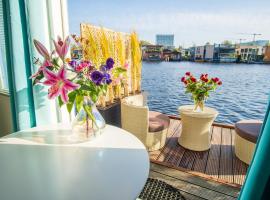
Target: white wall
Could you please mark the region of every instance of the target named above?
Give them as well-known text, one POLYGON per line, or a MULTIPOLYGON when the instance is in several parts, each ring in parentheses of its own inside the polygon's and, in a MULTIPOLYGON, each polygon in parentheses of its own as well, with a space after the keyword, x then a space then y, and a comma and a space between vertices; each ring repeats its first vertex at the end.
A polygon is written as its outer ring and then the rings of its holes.
POLYGON ((214 45, 205 45, 205 59, 208 60, 213 60, 214 52, 214 45))
POLYGON ((0 91, 0 137, 1 137, 10 133, 12 133, 12 120, 10 104, 10 99, 8 93, 3 91, 0 91))

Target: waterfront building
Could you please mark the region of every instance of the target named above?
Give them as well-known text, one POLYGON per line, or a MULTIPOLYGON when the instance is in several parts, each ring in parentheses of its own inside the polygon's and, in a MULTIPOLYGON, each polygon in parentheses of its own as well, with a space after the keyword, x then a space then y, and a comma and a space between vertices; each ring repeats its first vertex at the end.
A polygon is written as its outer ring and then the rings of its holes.
POLYGON ((235 49, 235 45, 217 44, 215 44, 214 47, 214 52, 213 61, 216 62, 220 62, 229 63, 236 62, 237 57, 236 59, 235 49))
POLYGON ((193 61, 195 60, 195 51, 196 47, 194 46, 195 47, 191 47, 188 49, 189 55, 189 56, 188 60, 193 61))
POLYGON ((165 48, 174 49, 174 35, 172 34, 157 34, 156 37, 156 45, 163 45, 165 48))
POLYGON ((214 45, 207 44, 206 46, 205 44, 205 50, 204 61, 211 62, 213 61, 214 55, 214 45))
POLYGON ((268 45, 264 47, 264 55, 263 62, 268 63, 270 63, 270 44, 268 44, 268 45))
POLYGON ((238 45, 236 49, 236 55, 240 56, 241 61, 244 62, 255 62, 255 61, 259 62, 263 60, 264 54, 265 49, 264 46, 252 45, 244 45, 240 44, 242 45, 238 45))
POLYGON ((162 54, 162 56, 163 60, 168 61, 181 61, 181 52, 179 50, 175 49, 171 50, 173 49, 163 49, 162 54))
POLYGON ((200 61, 198 62, 203 61, 204 61, 205 50, 205 46, 196 46, 195 49, 195 61, 200 61))
POLYGON ((146 45, 142 48, 142 52, 143 60, 146 61, 160 61, 162 60, 162 56, 163 46, 161 45, 146 45))
POLYGON ((248 62, 246 63, 255 62, 263 62, 266 47, 269 41, 267 40, 256 40, 258 41, 254 41, 238 44, 236 48, 236 54, 239 58, 241 62, 248 62))
POLYGON ((181 58, 181 60, 190 60, 191 56, 191 53, 190 48, 186 49, 184 48, 180 48, 181 58))

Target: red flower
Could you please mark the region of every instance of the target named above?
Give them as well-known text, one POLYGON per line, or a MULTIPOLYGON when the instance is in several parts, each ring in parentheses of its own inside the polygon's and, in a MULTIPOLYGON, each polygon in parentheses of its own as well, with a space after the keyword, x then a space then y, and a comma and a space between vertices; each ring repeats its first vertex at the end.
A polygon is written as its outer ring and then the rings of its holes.
POLYGON ((187 76, 191 76, 191 72, 186 72, 185 75, 187 76))
POLYGON ((195 77, 191 77, 190 79, 192 82, 196 82, 197 81, 195 77))
POLYGON ((208 82, 208 74, 201 74, 200 79, 205 82, 208 82))
POLYGON ((219 78, 215 77, 217 78, 212 78, 212 81, 216 83, 219 82, 219 78))
POLYGON ((185 82, 186 81, 185 77, 182 77, 181 80, 181 82, 185 82))
POLYGON ((187 80, 185 80, 184 83, 186 86, 188 84, 187 80))
POLYGON ((222 81, 220 81, 216 84, 221 85, 222 85, 222 81))
POLYGON ((209 81, 208 78, 204 78, 203 81, 207 83, 209 81))
POLYGON ((203 80, 204 78, 204 74, 201 74, 200 79, 203 80))

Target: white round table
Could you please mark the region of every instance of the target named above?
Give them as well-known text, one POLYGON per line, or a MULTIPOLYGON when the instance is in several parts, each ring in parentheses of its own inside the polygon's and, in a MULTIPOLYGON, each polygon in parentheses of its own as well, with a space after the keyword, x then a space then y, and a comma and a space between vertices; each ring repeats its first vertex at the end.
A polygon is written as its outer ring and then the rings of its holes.
POLYGON ((140 193, 147 179, 149 172, 149 156, 144 146, 136 137, 122 129, 113 126, 107 125, 102 135, 94 140, 83 143, 71 144, 64 138, 71 133, 70 127, 65 125, 56 125, 52 126, 34 128, 12 134, 0 139, 0 199, 7 200, 103 200, 107 200, 111 199, 124 200, 135 199, 140 193))

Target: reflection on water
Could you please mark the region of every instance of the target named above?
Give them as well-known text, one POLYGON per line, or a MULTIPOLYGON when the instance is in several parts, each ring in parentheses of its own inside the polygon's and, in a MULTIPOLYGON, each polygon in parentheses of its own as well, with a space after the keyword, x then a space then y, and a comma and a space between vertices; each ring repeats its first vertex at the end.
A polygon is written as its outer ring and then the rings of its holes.
POLYGON ((198 76, 202 73, 207 73, 211 76, 217 76, 223 81, 223 85, 214 93, 212 93, 209 100, 207 100, 206 105, 215 108, 219 111, 219 115, 216 120, 216 121, 224 123, 234 123, 241 119, 263 119, 266 110, 268 97, 270 90, 270 65, 259 65, 237 64, 222 64, 204 63, 182 62, 169 62, 151 63, 143 62, 142 89, 149 92, 148 103, 150 110, 156 110, 168 114, 178 115, 177 108, 181 105, 192 104, 190 97, 184 93, 184 87, 180 81, 180 78, 184 75, 186 71, 191 71, 194 75, 198 76))

